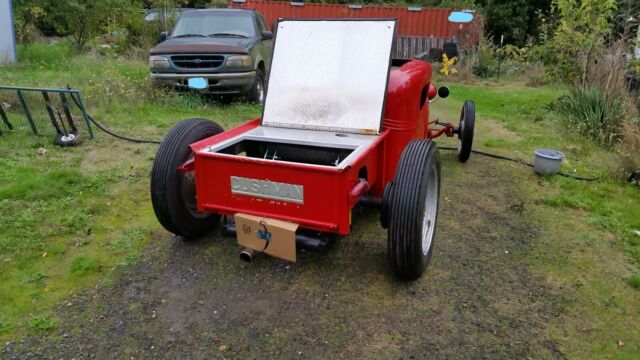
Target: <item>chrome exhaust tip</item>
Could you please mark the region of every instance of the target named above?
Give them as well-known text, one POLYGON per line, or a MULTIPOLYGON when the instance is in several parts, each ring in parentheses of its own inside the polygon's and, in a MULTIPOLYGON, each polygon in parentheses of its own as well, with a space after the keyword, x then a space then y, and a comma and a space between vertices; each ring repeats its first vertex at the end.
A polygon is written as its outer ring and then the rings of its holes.
POLYGON ((257 255, 258 254, 255 250, 247 248, 243 248, 243 249, 240 254, 240 259, 248 263, 251 263, 257 255))

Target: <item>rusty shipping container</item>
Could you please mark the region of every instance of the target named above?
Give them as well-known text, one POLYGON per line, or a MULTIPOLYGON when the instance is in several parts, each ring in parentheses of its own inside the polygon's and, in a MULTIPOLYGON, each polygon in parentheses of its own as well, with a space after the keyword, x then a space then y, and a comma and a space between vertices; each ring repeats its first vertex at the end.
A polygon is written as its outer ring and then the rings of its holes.
POLYGON ((463 37, 475 42, 480 38, 482 31, 479 21, 475 20, 468 24, 457 24, 449 22, 448 18, 453 9, 439 8, 404 7, 392 7, 363 5, 331 4, 253 0, 230 0, 229 8, 255 9, 261 12, 270 26, 279 18, 398 18, 397 37, 431 37, 441 39, 449 39, 454 36, 458 38, 463 37))

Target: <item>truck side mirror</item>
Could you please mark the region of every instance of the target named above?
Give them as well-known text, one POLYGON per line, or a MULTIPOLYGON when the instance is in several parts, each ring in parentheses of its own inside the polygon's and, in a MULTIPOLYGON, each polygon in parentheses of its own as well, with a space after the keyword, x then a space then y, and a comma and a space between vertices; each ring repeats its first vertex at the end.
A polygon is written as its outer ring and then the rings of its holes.
POLYGON ((273 39, 274 36, 272 32, 268 31, 262 31, 261 34, 261 39, 264 40, 268 40, 273 39))
POLYGON ((164 31, 166 32, 161 32, 159 36, 159 42, 163 42, 167 40, 168 36, 168 32, 164 31))

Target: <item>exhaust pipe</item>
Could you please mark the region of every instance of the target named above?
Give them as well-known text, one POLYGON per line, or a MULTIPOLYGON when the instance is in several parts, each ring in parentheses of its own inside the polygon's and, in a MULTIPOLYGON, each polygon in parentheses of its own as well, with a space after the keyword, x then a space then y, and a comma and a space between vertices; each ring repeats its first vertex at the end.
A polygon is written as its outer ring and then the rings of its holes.
POLYGON ((240 254, 240 259, 248 263, 251 263, 254 259, 257 256, 258 252, 252 249, 248 248, 243 248, 240 254))

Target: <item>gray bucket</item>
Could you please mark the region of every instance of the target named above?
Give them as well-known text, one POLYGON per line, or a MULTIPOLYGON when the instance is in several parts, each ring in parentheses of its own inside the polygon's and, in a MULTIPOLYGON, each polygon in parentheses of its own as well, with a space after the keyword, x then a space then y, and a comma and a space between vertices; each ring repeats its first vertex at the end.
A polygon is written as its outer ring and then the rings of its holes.
POLYGON ((537 149, 535 152, 535 160, 534 169, 537 174, 545 175, 549 174, 553 174, 557 173, 559 169, 564 158, 564 154, 562 152, 550 149, 537 149))

